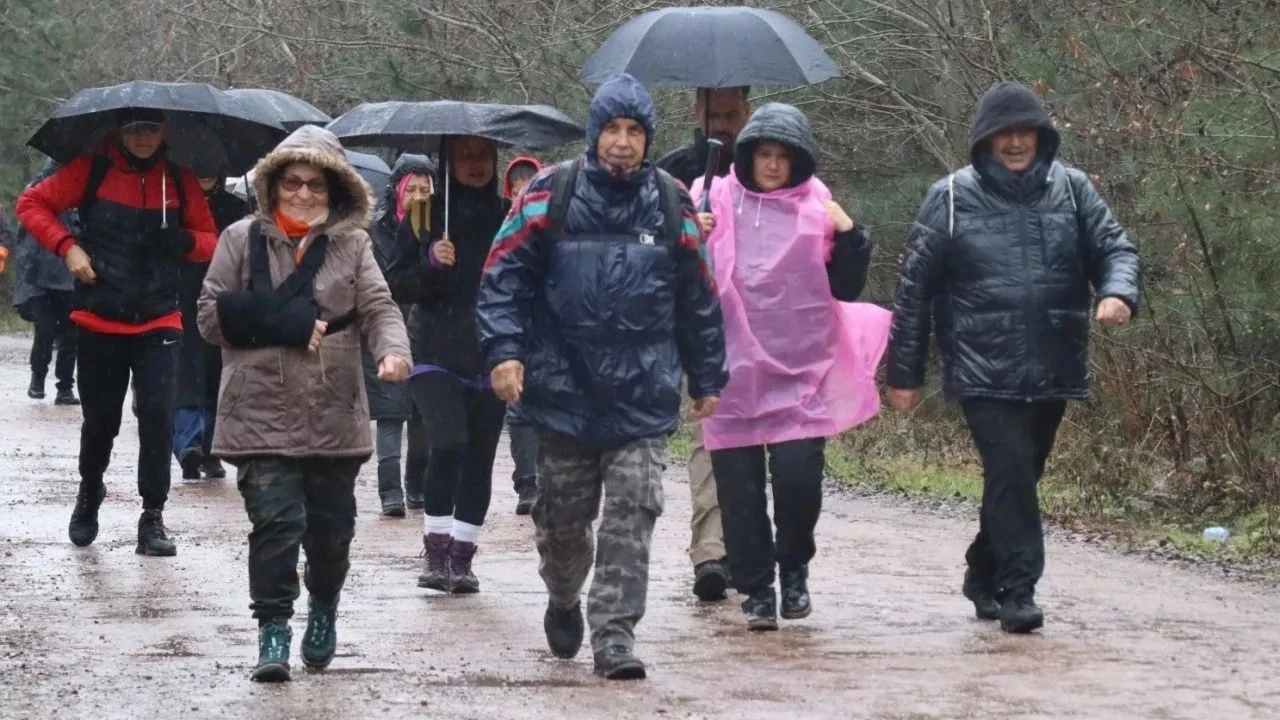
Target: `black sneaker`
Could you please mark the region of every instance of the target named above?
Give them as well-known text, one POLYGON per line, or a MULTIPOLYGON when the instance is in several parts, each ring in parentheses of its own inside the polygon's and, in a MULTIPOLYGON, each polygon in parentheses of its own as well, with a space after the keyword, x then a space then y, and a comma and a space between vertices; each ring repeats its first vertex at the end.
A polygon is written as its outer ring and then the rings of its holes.
POLYGON ((516 514, 521 516, 530 515, 537 497, 537 488, 535 482, 528 482, 521 485, 517 488, 518 499, 515 512, 516 514))
POLYGON ((795 570, 782 570, 780 574, 781 596, 781 617, 788 620, 802 619, 809 616, 812 610, 810 596, 807 586, 808 569, 806 564, 795 570))
POLYGON ((1042 610, 1035 604, 1032 591, 1019 588, 1007 593, 1000 607, 999 617, 1001 628, 1004 632, 1016 634, 1026 634, 1043 627, 1044 619, 1042 610))
POLYGON ((776 607, 776 597, 774 588, 770 586, 764 589, 754 592, 741 604, 750 631, 776 631, 778 627, 776 607))
POLYGON ((54 404, 60 406, 78 406, 82 403, 71 389, 60 389, 56 392, 54 404))
POLYGON ((596 675, 612 680, 625 680, 644 679, 646 675, 646 669, 644 663, 633 655, 630 649, 621 645, 613 645, 594 653, 594 671, 596 675))
POLYGON ((42 400, 46 398, 45 389, 45 377, 37 376, 33 372, 27 393, 29 398, 37 400, 42 400))
POLYGON ((99 530, 98 513, 107 491, 103 482, 99 482, 87 490, 82 482, 69 524, 69 537, 72 543, 79 547, 84 547, 93 543, 99 530))
POLYGON ((163 522, 162 511, 156 510, 144 510, 139 520, 138 529, 138 543, 136 549, 136 554, 151 556, 168 557, 176 555, 176 545, 167 537, 163 522))
POLYGON ((723 560, 713 560, 698 564, 695 568, 695 577, 693 587, 693 591, 700 601, 707 602, 712 602, 725 599, 728 586, 728 573, 723 560))
POLYGON ((227 471, 219 459, 210 455, 206 455, 202 464, 201 470, 206 478, 211 479, 225 479, 227 476, 227 471))
POLYGON ((252 680, 259 682, 286 682, 290 680, 289 658, 291 641, 291 630, 284 621, 264 624, 259 629, 259 660, 252 674, 252 680))
POLYGON ((580 650, 584 637, 584 622, 580 602, 570 609, 560 609, 549 603, 544 616, 544 629, 550 650, 557 658, 566 659, 574 658, 580 650))
POLYGON ((185 480, 199 480, 201 477, 201 469, 204 462, 204 456, 200 447, 196 446, 192 446, 184 449, 179 453, 178 461, 182 471, 182 478, 185 480))
POLYGON ((306 629, 300 647, 304 664, 310 669, 319 670, 326 668, 331 662, 336 652, 336 610, 339 602, 336 597, 332 603, 322 602, 311 596, 308 602, 308 619, 306 629))
POLYGON ((974 605, 976 618, 983 620, 996 620, 1001 618, 1001 606, 996 597, 993 582, 980 578, 978 573, 972 568, 966 568, 962 590, 964 597, 970 600, 974 605))

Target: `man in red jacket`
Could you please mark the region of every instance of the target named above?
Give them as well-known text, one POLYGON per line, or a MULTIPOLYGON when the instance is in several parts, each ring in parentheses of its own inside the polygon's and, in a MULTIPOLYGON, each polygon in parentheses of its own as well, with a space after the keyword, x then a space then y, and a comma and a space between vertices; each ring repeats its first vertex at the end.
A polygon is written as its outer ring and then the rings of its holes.
POLYGON ((80 486, 69 528, 70 539, 77 547, 92 544, 98 532, 98 511, 106 492, 103 479, 120 425, 124 401, 133 374, 138 402, 139 441, 138 488, 143 501, 136 553, 171 557, 177 550, 166 534, 162 514, 169 490, 173 406, 176 389, 176 362, 182 327, 178 301, 179 263, 210 261, 217 239, 214 223, 196 176, 166 160, 163 112, 137 109, 116 113, 117 133, 113 133, 97 153, 80 156, 22 193, 15 206, 19 220, 43 247, 63 258, 76 281, 70 318, 80 329, 78 364, 83 413, 79 462, 80 486), (58 219, 59 214, 78 207, 84 231, 77 238, 58 219))

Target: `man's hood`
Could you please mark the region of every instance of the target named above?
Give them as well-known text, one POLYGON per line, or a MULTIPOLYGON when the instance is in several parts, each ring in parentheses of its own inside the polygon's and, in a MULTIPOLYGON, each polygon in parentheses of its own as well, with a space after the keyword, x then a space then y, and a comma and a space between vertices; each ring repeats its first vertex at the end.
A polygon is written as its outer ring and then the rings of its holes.
POLYGON ((786 187, 794 187, 805 182, 816 173, 817 148, 811 125, 804 113, 794 106, 777 102, 763 105, 753 113, 738 136, 734 151, 734 170, 740 182, 749 189, 757 190, 752 174, 754 150, 760 142, 768 140, 778 142, 789 148, 791 156, 791 176, 786 187))
POLYGON ((605 125, 617 118, 629 118, 638 121, 646 132, 645 156, 655 137, 655 108, 652 98, 640 82, 630 75, 625 73, 616 75, 605 81, 598 89, 590 105, 587 120, 587 153, 592 159, 596 156, 599 136, 605 125))
POLYGON ((972 121, 970 140, 970 160, 976 169, 984 166, 983 159, 989 154, 988 142, 991 136, 1003 130, 1018 127, 1036 127, 1039 131, 1037 156, 1047 166, 1055 159, 1061 142, 1059 134, 1053 126, 1050 116, 1032 90, 1018 82, 1006 81, 992 86, 980 99, 972 121))

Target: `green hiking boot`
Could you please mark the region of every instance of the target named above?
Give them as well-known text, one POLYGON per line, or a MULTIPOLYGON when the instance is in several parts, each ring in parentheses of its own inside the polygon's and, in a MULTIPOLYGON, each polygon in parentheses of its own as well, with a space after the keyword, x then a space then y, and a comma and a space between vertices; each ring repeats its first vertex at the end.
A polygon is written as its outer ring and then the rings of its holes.
POLYGON ((259 682, 286 682, 290 680, 289 658, 292 633, 286 621, 273 621, 259 627, 259 661, 252 674, 252 680, 259 682))
POLYGON ((308 603, 308 620, 305 632, 301 642, 301 652, 304 663, 308 669, 320 670, 325 668, 331 663, 336 651, 336 613, 338 602, 336 597, 332 603, 326 603, 311 596, 308 603))

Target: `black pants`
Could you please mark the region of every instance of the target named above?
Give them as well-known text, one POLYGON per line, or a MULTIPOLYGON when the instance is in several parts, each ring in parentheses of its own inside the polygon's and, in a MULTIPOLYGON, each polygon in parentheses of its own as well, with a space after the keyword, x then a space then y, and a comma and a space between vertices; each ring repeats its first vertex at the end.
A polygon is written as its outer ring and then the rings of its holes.
POLYGON ((354 536, 356 509, 354 491, 355 479, 365 460, 346 458, 297 459, 280 457, 263 457, 242 462, 238 468, 238 484, 252 528, 249 537, 249 572, 251 608, 260 624, 290 618, 299 592, 297 568, 300 546, 306 550, 305 584, 311 596, 325 603, 334 602, 344 584, 349 567, 349 547, 354 536))
POLYGON ((796 570, 808 563, 816 553, 814 531, 821 509, 826 439, 816 438, 759 446, 711 451, 711 463, 715 475, 727 556, 735 588, 747 594, 772 586, 775 578, 775 564, 783 570, 796 570), (765 486, 769 475, 772 479, 776 540, 770 524, 765 486))
POLYGON ((473 525, 483 525, 491 501, 493 468, 507 407, 490 389, 464 387, 454 378, 443 373, 428 373, 412 379, 411 389, 424 420, 429 448, 429 457, 424 485, 424 512, 427 516, 448 517, 473 525))
POLYGON ((1004 592, 1019 589, 1032 591, 1043 573, 1044 561, 1044 539, 1036 487, 1043 473, 1065 410, 1065 401, 1034 403, 968 398, 960 403, 983 465, 984 483, 979 532, 966 553, 966 561, 977 577, 990 584, 993 589, 1004 592))
POLYGON ((525 487, 535 487, 537 479, 538 438, 536 428, 532 425, 516 420, 508 412, 507 425, 511 456, 515 467, 512 478, 514 490, 518 493, 525 487))
POLYGON ((25 302, 24 314, 30 317, 34 327, 34 337, 30 355, 30 364, 34 377, 45 379, 54 354, 55 342, 57 347, 57 360, 55 368, 56 386, 59 391, 70 391, 74 386, 74 377, 76 361, 76 329, 69 319, 71 293, 51 291, 25 302))
POLYGON ((145 509, 164 509, 170 486, 170 457, 173 439, 173 409, 176 391, 176 366, 180 333, 176 330, 161 330, 139 335, 114 335, 86 331, 81 329, 78 344, 78 371, 83 413, 79 467, 82 484, 92 487, 102 482, 121 423, 124 399, 129 388, 131 374, 134 378, 139 437, 138 487, 145 509))

